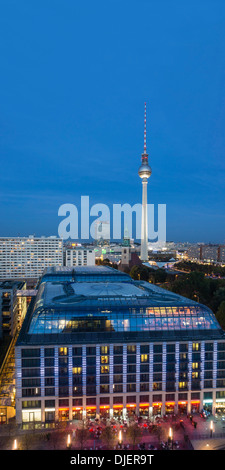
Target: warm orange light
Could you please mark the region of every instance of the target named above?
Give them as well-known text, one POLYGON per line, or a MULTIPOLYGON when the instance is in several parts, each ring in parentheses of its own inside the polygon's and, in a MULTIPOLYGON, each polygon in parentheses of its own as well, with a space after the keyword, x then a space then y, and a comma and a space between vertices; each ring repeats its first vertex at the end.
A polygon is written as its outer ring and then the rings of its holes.
POLYGON ((108 409, 111 407, 108 405, 104 405, 100 406, 100 409, 108 409))
POLYGON ((86 409, 91 409, 89 410, 93 409, 92 410, 96 409, 96 406, 86 406, 86 409))
POLYGON ((149 403, 141 403, 140 402, 139 407, 149 407, 149 403))
POLYGON ((73 407, 73 410, 82 410, 82 407, 73 407))
POLYGON ((59 411, 68 411, 69 409, 69 407, 63 408, 61 408, 60 406, 59 411))
POLYGON ((130 408, 132 407, 136 407, 136 404, 127 404, 126 406, 130 408))
POLYGON ((116 408, 114 409, 119 408, 123 408, 123 404, 117 404, 112 406, 114 407, 112 408, 116 408))
POLYGON ((162 406, 162 402, 157 402, 159 403, 153 403, 153 407, 156 406, 162 406))
POLYGON ((164 404, 169 405, 175 405, 175 402, 170 401, 172 402, 167 402, 164 404))
POLYGON ((187 404, 189 402, 185 401, 178 401, 178 404, 187 404))
POLYGON ((13 450, 17 450, 18 448, 17 443, 17 439, 15 439, 13 445, 13 450))
POLYGON ((200 400, 191 400, 191 403, 194 404, 199 404, 200 402, 200 400))

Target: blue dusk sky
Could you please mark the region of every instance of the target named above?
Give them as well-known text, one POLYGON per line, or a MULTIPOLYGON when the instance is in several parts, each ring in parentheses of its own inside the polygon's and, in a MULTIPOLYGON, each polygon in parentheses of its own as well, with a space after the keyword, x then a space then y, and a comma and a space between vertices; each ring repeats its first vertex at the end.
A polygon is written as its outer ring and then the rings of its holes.
POLYGON ((152 173, 148 187, 148 203, 167 204, 167 240, 220 243, 225 241, 225 40, 225 0, 180 1, 166 0, 85 0, 1 0, 0 5, 0 149, 0 236, 57 235, 59 222, 58 209, 64 203, 74 204, 79 208, 81 196, 90 196, 90 204, 103 203, 111 207, 113 203, 132 204, 141 203, 141 183, 138 173, 143 147, 144 103, 147 102, 147 147, 152 173))

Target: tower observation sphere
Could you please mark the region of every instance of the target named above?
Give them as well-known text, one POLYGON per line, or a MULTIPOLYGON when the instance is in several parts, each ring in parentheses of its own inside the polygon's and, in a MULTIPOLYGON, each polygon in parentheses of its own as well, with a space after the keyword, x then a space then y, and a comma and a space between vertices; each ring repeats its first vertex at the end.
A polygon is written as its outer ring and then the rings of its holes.
POLYGON ((140 167, 139 168, 138 173, 140 178, 143 179, 147 179, 151 176, 152 172, 151 168, 148 163, 142 163, 140 167))

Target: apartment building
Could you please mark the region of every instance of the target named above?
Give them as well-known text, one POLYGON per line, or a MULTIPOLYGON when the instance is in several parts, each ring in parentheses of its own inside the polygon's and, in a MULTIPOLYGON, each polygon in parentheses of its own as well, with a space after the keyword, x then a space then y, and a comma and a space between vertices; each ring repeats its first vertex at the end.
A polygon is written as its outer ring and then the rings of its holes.
POLYGON ((32 236, 24 237, 0 238, 0 280, 9 279, 30 279, 28 278, 38 279, 42 274, 45 268, 51 266, 63 266, 63 240, 56 237, 41 237, 39 238, 32 236))

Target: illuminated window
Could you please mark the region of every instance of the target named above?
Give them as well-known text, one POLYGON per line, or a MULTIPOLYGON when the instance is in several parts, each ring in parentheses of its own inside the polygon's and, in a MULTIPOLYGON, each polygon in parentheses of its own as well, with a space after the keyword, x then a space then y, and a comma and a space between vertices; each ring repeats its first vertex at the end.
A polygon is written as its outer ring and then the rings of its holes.
POLYGON ((179 382, 179 389, 186 389, 187 387, 187 382, 182 381, 184 382, 179 382))
POLYGON ((181 353, 180 356, 180 360, 184 360, 187 359, 187 354, 185 353, 181 353))
POLYGON ((142 354, 141 357, 141 362, 143 363, 144 362, 148 362, 148 354, 142 354))
POLYGON ((101 346, 101 354, 109 354, 109 346, 101 346))
POLYGON ((192 372, 192 378, 194 379, 199 377, 199 372, 192 372))
POLYGON ((162 386, 162 384, 158 382, 154 382, 153 385, 153 390, 156 391, 157 390, 161 390, 162 386))
POLYGON ((192 369, 199 369, 199 363, 197 362, 193 363, 192 364, 192 369))
POLYGON ((101 356, 101 364, 108 364, 109 362, 109 357, 107 356, 101 356))
POLYGON ((200 343, 193 343, 192 346, 192 350, 195 351, 199 351, 200 349, 200 343))
POLYGON ((108 374, 109 372, 109 366, 101 366, 101 373, 104 374, 108 374))
POLYGON ((74 375, 75 374, 81 374, 82 372, 82 368, 80 367, 73 367, 72 371, 74 375))
POLYGON ((60 347, 59 350, 59 355, 63 356, 61 355, 67 355, 68 353, 68 348, 64 347, 60 347))

